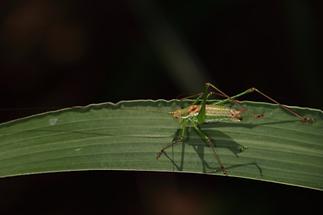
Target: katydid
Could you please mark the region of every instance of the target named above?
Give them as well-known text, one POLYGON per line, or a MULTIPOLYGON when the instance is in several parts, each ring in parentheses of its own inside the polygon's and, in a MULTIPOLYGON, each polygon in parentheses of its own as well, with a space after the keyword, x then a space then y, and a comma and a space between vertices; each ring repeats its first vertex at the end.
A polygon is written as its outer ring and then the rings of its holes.
POLYGON ((311 121, 311 119, 300 115, 286 106, 277 102, 277 101, 273 99, 259 90, 255 88, 250 88, 234 96, 229 96, 222 91, 211 83, 206 83, 203 91, 191 105, 185 108, 178 109, 170 113, 172 117, 179 121, 180 128, 178 134, 171 143, 162 148, 160 152, 157 155, 157 160, 164 153, 166 149, 176 144, 180 143, 184 143, 188 127, 193 128, 203 141, 210 147, 213 152, 213 154, 219 165, 224 175, 228 174, 226 169, 220 159, 220 158, 216 152, 214 143, 211 139, 199 126, 205 123, 220 122, 239 122, 241 119, 241 113, 245 110, 239 110, 224 106, 224 104, 229 102, 240 103, 234 99, 250 93, 255 92, 263 96, 272 102, 278 104, 282 108, 291 114, 298 118, 303 122, 307 122, 311 121), (216 102, 212 104, 207 104, 208 100, 211 95, 215 93, 214 91, 222 96, 226 98, 216 102))

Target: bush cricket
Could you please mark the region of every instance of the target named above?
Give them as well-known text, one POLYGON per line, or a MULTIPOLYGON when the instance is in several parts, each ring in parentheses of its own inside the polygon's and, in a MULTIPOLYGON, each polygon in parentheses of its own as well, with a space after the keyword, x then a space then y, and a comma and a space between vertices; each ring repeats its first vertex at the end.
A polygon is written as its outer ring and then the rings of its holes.
POLYGON ((247 94, 255 92, 261 95, 269 100, 274 103, 279 105, 280 107, 296 117, 303 122, 310 122, 311 118, 306 117, 302 116, 289 108, 285 105, 281 104, 272 98, 255 88, 250 88, 236 95, 230 97, 214 85, 210 83, 206 83, 203 92, 199 94, 196 100, 192 104, 185 108, 181 108, 169 113, 178 121, 180 128, 177 136, 173 140, 173 141, 162 148, 157 154, 156 158, 159 159, 162 154, 165 153, 165 150, 170 147, 180 143, 184 144, 187 133, 187 128, 192 128, 200 137, 211 149, 215 158, 219 164, 220 168, 224 175, 228 175, 227 171, 220 159, 220 158, 215 149, 215 145, 211 139, 199 126, 205 123, 220 122, 239 122, 241 119, 241 113, 246 110, 237 110, 223 105, 226 103, 231 102, 235 103, 239 103, 239 101, 235 100, 237 98, 247 94), (226 99, 224 99, 216 102, 212 104, 207 104, 209 97, 214 94, 219 94, 226 99))

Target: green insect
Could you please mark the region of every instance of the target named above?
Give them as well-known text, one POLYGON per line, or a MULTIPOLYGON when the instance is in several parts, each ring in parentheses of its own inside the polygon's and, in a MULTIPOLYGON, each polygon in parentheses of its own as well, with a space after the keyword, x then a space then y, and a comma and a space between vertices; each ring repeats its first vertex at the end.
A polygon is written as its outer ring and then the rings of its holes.
POLYGON ((199 94, 198 98, 193 102, 193 104, 185 108, 178 109, 170 113, 178 122, 180 126, 178 134, 171 143, 162 148, 160 152, 157 153, 157 160, 164 153, 166 149, 176 144, 180 143, 184 143, 188 128, 193 128, 200 137, 212 150, 213 154, 219 165, 224 175, 228 174, 215 149, 215 146, 211 139, 199 126, 205 123, 222 122, 238 122, 242 119, 241 115, 244 109, 239 110, 224 106, 224 104, 230 102, 238 103, 240 102, 234 99, 250 93, 256 92, 268 99, 274 103, 278 104, 279 106, 298 118, 303 122, 311 121, 311 119, 300 115, 284 105, 279 103, 275 100, 263 93, 259 90, 255 88, 251 88, 244 91, 234 96, 229 96, 219 89, 210 83, 206 83, 203 92, 199 94), (215 94, 215 92, 226 98, 211 104, 207 104, 208 100, 211 95, 215 94), (212 90, 216 92, 210 91, 212 90))

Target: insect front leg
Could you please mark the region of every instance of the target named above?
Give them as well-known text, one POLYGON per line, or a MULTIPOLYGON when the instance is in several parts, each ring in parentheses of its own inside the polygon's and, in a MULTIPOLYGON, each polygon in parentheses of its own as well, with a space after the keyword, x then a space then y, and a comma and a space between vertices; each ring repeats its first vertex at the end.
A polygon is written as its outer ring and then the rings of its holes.
POLYGON ((166 152, 164 151, 168 148, 181 143, 185 143, 184 142, 186 136, 186 132, 187 128, 185 127, 181 127, 183 128, 178 129, 176 133, 174 138, 173 138, 172 142, 163 147, 157 154, 156 157, 156 159, 159 159, 162 154, 166 152))
POLYGON ((222 171, 224 175, 228 175, 227 171, 221 161, 220 158, 216 152, 214 143, 212 141, 208 136, 208 135, 201 130, 199 126, 196 125, 192 127, 194 128, 194 129, 204 142, 207 143, 212 150, 213 152, 213 154, 215 158, 219 164, 222 171))

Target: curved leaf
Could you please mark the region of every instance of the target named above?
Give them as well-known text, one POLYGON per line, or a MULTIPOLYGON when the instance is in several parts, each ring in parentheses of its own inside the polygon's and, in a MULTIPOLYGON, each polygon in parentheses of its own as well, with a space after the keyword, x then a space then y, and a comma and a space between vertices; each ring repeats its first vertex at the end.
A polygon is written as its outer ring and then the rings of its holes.
MULTIPOLYGON (((135 170, 158 171, 173 171, 203 173, 223 175, 212 153, 211 149, 200 140, 199 136, 192 131, 186 144, 179 145, 169 148, 166 154, 156 161, 156 153, 165 145, 171 142, 178 128, 178 124, 167 112, 188 104, 187 101, 139 100, 121 102, 117 104, 107 103, 91 105, 84 107, 75 107, 41 114, 0 124, 0 177, 49 172, 85 170, 135 170)), ((255 102, 243 102, 247 110, 241 122, 231 123, 218 123, 202 125, 202 129, 214 140, 217 152, 231 176, 263 180, 323 190, 323 113, 319 110, 293 107, 294 110, 314 119, 314 123, 302 123, 296 118, 275 105, 255 102), (242 151, 243 147, 248 148, 242 151)))

